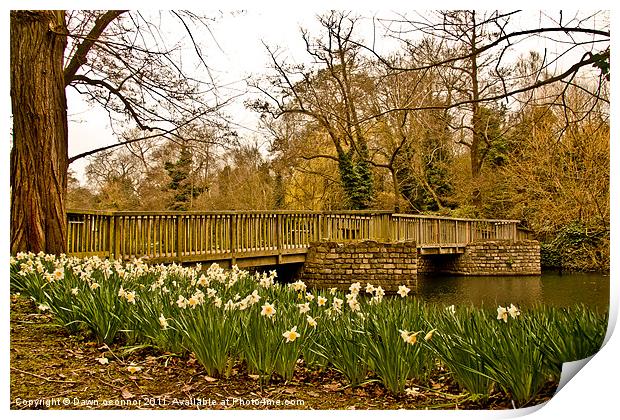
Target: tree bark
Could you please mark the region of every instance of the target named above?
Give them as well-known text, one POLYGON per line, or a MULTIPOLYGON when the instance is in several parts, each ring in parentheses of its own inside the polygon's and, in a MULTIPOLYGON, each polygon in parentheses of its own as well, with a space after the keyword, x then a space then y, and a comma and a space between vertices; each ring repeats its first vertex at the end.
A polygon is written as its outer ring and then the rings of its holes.
POLYGON ((65 78, 63 72, 63 57, 67 41, 64 11, 10 11, 10 88, 13 122, 13 143, 11 153, 11 252, 30 251, 58 254, 66 251, 67 244, 65 199, 66 195, 68 162, 68 141, 65 78))

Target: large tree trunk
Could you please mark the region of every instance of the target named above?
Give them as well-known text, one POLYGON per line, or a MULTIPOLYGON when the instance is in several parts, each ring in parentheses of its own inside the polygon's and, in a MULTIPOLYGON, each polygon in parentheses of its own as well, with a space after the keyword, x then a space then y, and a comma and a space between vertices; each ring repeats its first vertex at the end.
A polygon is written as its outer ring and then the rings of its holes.
POLYGON ((10 11, 10 41, 11 99, 13 119, 13 143, 11 153, 11 252, 28 251, 59 254, 66 251, 66 212, 65 203, 68 163, 67 147, 68 143, 65 86, 63 70, 63 57, 66 44, 65 16, 63 11, 10 11))

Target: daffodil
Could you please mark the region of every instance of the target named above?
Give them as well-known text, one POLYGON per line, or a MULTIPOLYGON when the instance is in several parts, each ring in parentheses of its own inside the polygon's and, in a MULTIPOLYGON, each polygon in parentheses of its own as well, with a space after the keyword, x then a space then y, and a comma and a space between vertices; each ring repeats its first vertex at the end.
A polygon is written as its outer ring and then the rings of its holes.
POLYGON ((71 289, 71 294, 75 296, 78 295, 79 291, 80 290, 76 287, 71 289))
POLYGON ((360 282, 355 282, 357 283, 352 283, 349 288, 349 289, 353 295, 354 293, 356 296, 359 292, 361 288, 360 282))
POLYGON ((297 326, 293 326, 290 331, 286 331, 282 334, 285 339, 286 337, 286 342, 292 342, 296 340, 296 339, 300 337, 300 334, 296 332, 297 326))
POLYGON ((139 366, 136 366, 132 364, 133 365, 128 366, 127 369, 129 372, 129 373, 133 374, 142 370, 143 369, 139 366))
POLYGON ((336 294, 338 289, 336 288, 338 287, 333 287, 329 289, 330 293, 333 295, 335 295, 336 294))
POLYGON ((508 312, 509 314, 513 319, 520 315, 520 310, 515 306, 511 303, 510 307, 508 308, 508 312))
POLYGON ((90 285, 90 289, 95 290, 101 286, 98 283, 94 282, 90 285))
POLYGON ((266 316, 269 318, 271 318, 276 312, 276 311, 273 305, 272 305, 268 302, 266 302, 266 304, 261 306, 261 315, 266 316))
POLYGON ((430 331, 425 335, 424 340, 427 341, 431 340, 436 329, 434 329, 430 331))
POLYGON ((324 297, 319 295, 317 298, 317 304, 318 306, 322 306, 326 304, 327 302, 327 298, 324 297))
POLYGON ((199 299, 195 296, 191 296, 188 300, 187 303, 193 308, 195 308, 199 303, 199 299))
POLYGON ((302 292, 306 290, 306 284, 301 280, 299 280, 291 284, 291 286, 295 291, 302 292))
POLYGON ((299 304, 298 303, 299 310, 301 314, 305 313, 310 311, 310 307, 309 303, 305 302, 307 303, 299 304))
POLYGON ((398 289, 397 293, 403 298, 407 296, 411 289, 404 285, 400 285, 398 288, 398 289))
POLYGON ((405 330, 399 330, 401 337, 405 343, 412 345, 416 343, 419 332, 411 333, 405 330))
POLYGON ((261 297, 258 293, 257 289, 256 291, 255 289, 250 296, 250 304, 258 303, 260 301, 261 297))
POLYGON ((187 299, 182 295, 179 295, 179 297, 176 303, 178 306, 178 307, 183 309, 187 307, 187 303, 188 303, 187 299))
POLYGON ((354 299, 348 301, 348 304, 352 312, 356 312, 360 310, 361 308, 361 307, 358 301, 354 299))
POLYGON ((312 301, 313 301, 315 297, 314 296, 314 295, 309 292, 307 292, 306 295, 306 300, 311 302, 312 301))
POLYGON ((58 268, 55 271, 54 269, 53 276, 54 280, 62 280, 64 277, 65 276, 64 269, 58 268))
POLYGON ((497 317, 498 320, 502 320, 505 322, 507 322, 508 318, 508 311, 505 307, 499 306, 497 310, 498 314, 497 317))
POLYGON ((374 292, 375 288, 372 284, 368 283, 367 284, 365 289, 366 293, 370 294, 374 292))
POLYGON ((204 274, 201 274, 201 275, 198 280, 197 284, 200 286, 204 287, 208 287, 209 286, 209 282, 207 278, 204 274))
POLYGON ((165 318, 163 314, 161 314, 159 318, 159 322, 162 329, 167 329, 169 325, 166 318, 165 318))
POLYGON ((332 306, 333 306, 334 309, 338 311, 340 310, 342 305, 344 301, 343 300, 336 297, 334 297, 332 306))
POLYGON ((316 328, 317 324, 316 320, 309 315, 308 314, 306 320, 308 324, 309 325, 314 328, 316 328))
POLYGON ((132 303, 135 304, 135 300, 136 296, 135 291, 130 291, 125 293, 125 299, 126 299, 128 303, 132 303))

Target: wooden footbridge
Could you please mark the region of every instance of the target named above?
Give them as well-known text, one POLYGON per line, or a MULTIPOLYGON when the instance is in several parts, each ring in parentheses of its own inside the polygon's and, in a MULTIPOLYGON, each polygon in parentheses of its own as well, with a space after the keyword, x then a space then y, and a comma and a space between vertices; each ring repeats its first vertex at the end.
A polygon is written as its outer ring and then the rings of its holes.
POLYGON ((516 220, 485 220, 402 214, 380 211, 352 211, 330 212, 293 211, 147 212, 125 211, 114 212, 69 210, 67 214, 68 230, 68 254, 78 256, 96 256, 122 259, 145 258, 154 263, 179 262, 217 262, 221 264, 236 264, 242 267, 303 262, 310 243, 323 240, 337 242, 372 240, 387 242, 400 241, 415 241, 421 254, 460 253, 471 242, 489 240, 524 240, 527 234, 519 229, 516 220))

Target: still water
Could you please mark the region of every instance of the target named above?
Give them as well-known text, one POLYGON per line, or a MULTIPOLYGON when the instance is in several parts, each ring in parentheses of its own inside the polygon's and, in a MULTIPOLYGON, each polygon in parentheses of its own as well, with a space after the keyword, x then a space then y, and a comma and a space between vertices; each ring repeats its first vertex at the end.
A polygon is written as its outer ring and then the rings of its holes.
POLYGON ((445 306, 454 305, 472 304, 479 307, 495 308, 499 305, 505 306, 511 303, 523 308, 540 303, 550 306, 559 307, 565 307, 580 303, 598 311, 607 311, 609 306, 609 275, 593 273, 579 273, 569 274, 545 273, 541 276, 501 276, 497 277, 477 276, 433 276, 419 275, 417 282, 417 287, 410 292, 427 302, 445 306))

